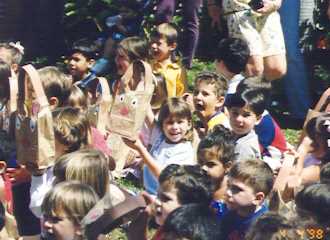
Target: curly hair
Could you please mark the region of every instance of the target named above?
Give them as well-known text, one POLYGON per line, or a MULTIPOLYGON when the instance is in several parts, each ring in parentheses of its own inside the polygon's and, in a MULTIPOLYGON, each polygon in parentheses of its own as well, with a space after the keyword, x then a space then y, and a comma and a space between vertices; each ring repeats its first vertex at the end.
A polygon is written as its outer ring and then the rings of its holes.
POLYGON ((181 204, 196 203, 204 204, 208 204, 211 202, 213 195, 214 187, 210 178, 204 170, 200 166, 196 165, 184 165, 170 164, 162 171, 159 177, 159 181, 160 185, 165 186, 173 186, 177 189, 178 199, 181 204))

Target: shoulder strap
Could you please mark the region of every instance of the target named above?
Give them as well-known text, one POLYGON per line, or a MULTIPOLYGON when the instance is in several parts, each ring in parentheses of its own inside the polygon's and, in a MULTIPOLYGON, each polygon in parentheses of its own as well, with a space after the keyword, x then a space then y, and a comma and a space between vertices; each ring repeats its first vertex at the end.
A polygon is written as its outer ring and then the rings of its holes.
POLYGON ((144 86, 144 90, 148 90, 153 87, 152 70, 151 65, 146 62, 141 60, 137 60, 133 62, 132 62, 125 73, 122 77, 121 80, 121 84, 125 85, 124 86, 124 89, 128 91, 127 86, 129 82, 133 78, 134 72, 134 67, 138 66, 137 65, 137 64, 141 64, 143 66, 144 70, 144 80, 143 78, 144 86))
POLYGON ((11 71, 11 77, 9 78, 10 94, 10 112, 15 112, 17 109, 17 103, 18 85, 18 79, 16 74, 12 69, 11 71))
POLYGON ((111 101, 111 96, 110 89, 107 79, 103 77, 98 77, 99 82, 101 86, 102 92, 102 99, 105 101, 111 101))

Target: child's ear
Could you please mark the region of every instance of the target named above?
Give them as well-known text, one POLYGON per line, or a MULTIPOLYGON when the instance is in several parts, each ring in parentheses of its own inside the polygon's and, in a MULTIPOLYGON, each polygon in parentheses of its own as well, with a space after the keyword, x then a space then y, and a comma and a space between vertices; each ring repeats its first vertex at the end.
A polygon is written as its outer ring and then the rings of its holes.
POLYGON ((264 202, 265 198, 265 194, 262 192, 257 192, 255 195, 255 200, 253 200, 253 204, 256 206, 259 206, 264 202))
POLYGON ((219 96, 221 97, 217 97, 217 101, 218 100, 216 104, 216 106, 218 109, 222 107, 223 106, 225 101, 225 97, 223 96, 219 96))
POLYGON ((49 102, 51 110, 52 109, 54 109, 58 107, 59 105, 59 101, 57 97, 50 97, 49 102))
POLYGON ((224 164, 225 171, 226 175, 229 171, 232 165, 232 161, 227 162, 226 164, 224 164))
POLYGON ((76 227, 75 230, 75 235, 80 236, 84 235, 83 234, 81 227, 76 227))
POLYGON ((94 65, 96 61, 94 60, 96 59, 90 59, 88 62, 88 67, 91 69, 94 65))
POLYGON ((177 47, 177 43, 175 42, 169 45, 171 51, 174 51, 177 47))

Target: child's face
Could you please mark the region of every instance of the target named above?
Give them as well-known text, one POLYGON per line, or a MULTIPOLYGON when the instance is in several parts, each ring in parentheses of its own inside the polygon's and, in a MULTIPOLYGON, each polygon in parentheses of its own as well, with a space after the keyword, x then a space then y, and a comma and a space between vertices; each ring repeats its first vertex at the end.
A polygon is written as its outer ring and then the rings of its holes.
POLYGON ((191 128, 191 122, 186 118, 181 118, 174 116, 169 116, 163 121, 163 125, 162 127, 164 134, 168 141, 172 143, 178 143, 183 140, 187 133, 191 128))
POLYGON ((121 76, 125 73, 128 68, 130 64, 130 60, 128 56, 123 49, 118 49, 116 52, 115 61, 117 70, 117 74, 120 76, 121 76))
POLYGON ((198 162, 211 178, 215 183, 220 184, 225 174, 226 170, 224 164, 221 162, 219 160, 218 152, 216 147, 210 147, 212 148, 208 148, 202 149, 198 155, 198 162))
POLYGON ((227 182, 226 203, 228 208, 233 210, 242 211, 247 210, 256 206, 257 204, 256 194, 255 194, 253 189, 249 186, 240 180, 229 177, 227 182))
POLYGON ((202 120, 206 120, 208 121, 218 110, 223 104, 223 101, 216 95, 215 90, 215 86, 204 81, 200 81, 195 87, 193 94, 193 98, 195 109, 197 113, 202 120))
POLYGON ((68 67, 70 73, 75 81, 78 81, 83 79, 86 74, 88 74, 88 73, 94 62, 93 60, 88 60, 83 54, 79 53, 73 53, 69 60, 68 67))
POLYGON ((155 218, 156 222, 160 225, 163 225, 167 217, 170 213, 176 209, 181 206, 181 204, 177 196, 177 190, 174 186, 170 184, 165 182, 165 183, 161 184, 158 191, 158 195, 156 203, 157 213, 155 218))
POLYGON ((153 58, 157 61, 161 61, 165 60, 169 58, 171 54, 171 52, 175 50, 176 46, 175 44, 168 44, 167 40, 164 38, 156 38, 151 40, 151 49, 153 58))
POLYGON ((45 217, 44 222, 44 226, 48 234, 52 236, 57 240, 71 240, 80 239, 81 235, 81 232, 79 227, 78 227, 70 220, 64 215, 61 214, 58 216, 45 217))
POLYGON ((257 117, 255 113, 251 111, 248 107, 244 106, 245 107, 233 107, 229 109, 229 113, 230 123, 232 130, 234 133, 240 136, 248 134, 254 127, 256 123, 257 119, 257 117))

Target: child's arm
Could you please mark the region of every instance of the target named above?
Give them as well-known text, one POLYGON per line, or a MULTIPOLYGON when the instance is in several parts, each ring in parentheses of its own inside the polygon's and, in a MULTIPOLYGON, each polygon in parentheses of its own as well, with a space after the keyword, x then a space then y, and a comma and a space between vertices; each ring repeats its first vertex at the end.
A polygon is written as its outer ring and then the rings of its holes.
POLYGON ((127 145, 133 149, 137 150, 142 158, 144 162, 148 167, 154 176, 158 179, 159 176, 162 170, 162 166, 159 165, 154 159, 142 143, 140 139, 132 140, 128 140, 130 139, 123 138, 123 140, 127 145))
POLYGON ((155 116, 152 110, 152 108, 150 104, 149 104, 147 108, 146 118, 145 119, 147 124, 150 129, 152 129, 154 127, 155 123, 155 116))

